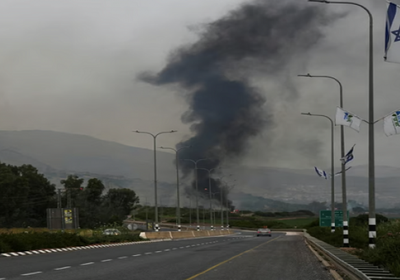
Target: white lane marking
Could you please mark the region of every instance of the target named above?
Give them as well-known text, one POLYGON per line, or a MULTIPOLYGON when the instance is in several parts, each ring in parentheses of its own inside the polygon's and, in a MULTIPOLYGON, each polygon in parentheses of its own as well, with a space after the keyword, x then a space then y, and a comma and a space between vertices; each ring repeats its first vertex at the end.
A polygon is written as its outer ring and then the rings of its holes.
POLYGON ((5 280, 7 278, 0 278, 0 280, 5 280))
POLYGON ((64 267, 56 268, 53 270, 60 271, 58 270, 63 270, 71 268, 71 266, 66 266, 64 267))
POLYGON ((146 252, 145 255, 149 255, 153 253, 151 252, 146 252))
POLYGON ((200 244, 196 244, 196 246, 200 246, 200 244))
POLYGON ((121 256, 123 257, 118 257, 118 259, 126 259, 128 257, 126 256, 121 256))
POLYGON ((155 253, 162 253, 162 251, 155 251, 155 253))
POLYGON ((42 273, 41 271, 36 271, 38 272, 34 272, 23 274, 20 275, 22 276, 27 276, 34 275, 42 273))
POLYGON ((85 266, 94 264, 94 262, 90 262, 86 263, 80 264, 81 266, 85 266))
POLYGON ((170 249, 166 249, 163 251, 170 251, 170 249))
POLYGON ((142 256, 140 255, 142 254, 138 254, 134 255, 131 256, 135 257, 142 256))
POLYGON ((106 260, 101 260, 101 262, 109 262, 113 260, 111 259, 104 259, 106 260))
POLYGON ((172 250, 177 250, 177 248, 172 248, 172 250))
POLYGON ((189 245, 187 246, 185 247, 187 248, 191 246, 189 245))
POLYGON ((180 247, 178 248, 183 249, 185 247, 180 247))

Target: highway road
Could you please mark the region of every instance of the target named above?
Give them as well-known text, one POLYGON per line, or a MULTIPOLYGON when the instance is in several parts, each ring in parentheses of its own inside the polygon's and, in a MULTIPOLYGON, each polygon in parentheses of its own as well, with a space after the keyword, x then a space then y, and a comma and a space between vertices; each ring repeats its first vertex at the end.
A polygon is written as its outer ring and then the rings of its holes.
POLYGON ((0 258, 0 280, 13 279, 36 280, 40 279, 49 280, 126 279, 197 279, 221 279, 244 280, 254 279, 305 280, 329 280, 333 278, 306 245, 302 236, 296 234, 272 233, 272 237, 257 237, 252 233, 239 231, 236 235, 144 243, 112 247, 34 255, 5 258, 0 258))

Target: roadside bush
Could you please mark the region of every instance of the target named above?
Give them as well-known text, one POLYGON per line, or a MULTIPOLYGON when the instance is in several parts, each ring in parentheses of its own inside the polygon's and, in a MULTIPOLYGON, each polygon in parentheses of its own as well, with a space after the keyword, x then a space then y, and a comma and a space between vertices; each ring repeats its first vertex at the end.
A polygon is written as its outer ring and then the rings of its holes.
MULTIPOLYGON (((350 218, 349 223, 352 224, 360 226, 368 225, 369 214, 362 214, 355 217, 350 218)), ((376 214, 376 224, 379 225, 382 223, 385 223, 389 221, 390 220, 386 217, 382 215, 378 214, 376 214)))
POLYGON ((379 266, 384 267, 390 271, 398 277, 400 276, 400 223, 395 221, 382 224, 377 228, 377 232, 376 247, 373 249, 367 247, 358 254, 363 259, 375 265, 379 266))

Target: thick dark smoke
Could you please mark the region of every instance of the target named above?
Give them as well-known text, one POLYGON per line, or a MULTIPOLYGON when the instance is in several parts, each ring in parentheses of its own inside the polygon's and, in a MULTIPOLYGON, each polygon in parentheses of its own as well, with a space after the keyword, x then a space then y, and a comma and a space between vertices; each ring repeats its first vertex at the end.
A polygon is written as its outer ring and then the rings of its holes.
MULTIPOLYGON (((263 107, 268 99, 268 93, 263 93, 251 84, 251 79, 262 76, 268 79, 281 73, 291 61, 303 55, 323 37, 321 27, 331 22, 335 18, 326 14, 321 6, 306 3, 296 4, 291 1, 277 0, 275 1, 259 1, 243 5, 222 18, 204 26, 197 42, 180 48, 172 53, 165 68, 155 75, 147 74, 142 75, 141 79, 152 84, 161 85, 176 83, 186 90, 185 97, 189 106, 188 110, 182 117, 183 122, 191 125, 194 136, 188 140, 180 143, 176 147, 191 145, 191 149, 181 149, 180 159, 192 159, 211 158, 198 164, 200 168, 218 168, 226 159, 238 158, 245 153, 248 140, 273 124, 273 118, 263 107)), ((203 192, 208 186, 208 173, 199 169, 199 190, 203 192)), ((181 161, 181 168, 185 176, 194 169, 194 163, 187 161, 181 161)), ((220 180, 213 180, 212 191, 219 192, 220 180)), ((226 201, 226 192, 222 200, 226 201)))

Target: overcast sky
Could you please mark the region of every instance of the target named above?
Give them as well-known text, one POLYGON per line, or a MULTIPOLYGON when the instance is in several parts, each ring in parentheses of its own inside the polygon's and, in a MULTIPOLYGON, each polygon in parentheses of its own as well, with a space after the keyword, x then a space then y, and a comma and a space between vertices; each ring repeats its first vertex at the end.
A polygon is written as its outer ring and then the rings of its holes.
MULTIPOLYGON (((181 116, 188 108, 180 88, 150 85, 136 79, 139 74, 146 71, 157 72, 165 66, 170 52, 183 45, 195 42, 197 38, 196 31, 201 30, 203 24, 216 20, 242 3, 252 2, 244 0, 205 0, 199 1, 177 0, 70 0, 66 1, 42 0, 1 0, 0 5, 0 130, 51 130, 88 135, 137 147, 152 148, 152 140, 149 136, 132 133, 132 129, 153 132, 176 129, 178 133, 160 136, 158 143, 163 146, 172 146, 190 136, 189 125, 181 123, 181 116)), ((339 79, 344 87, 344 108, 364 118, 368 119, 368 18, 366 12, 356 6, 326 5, 327 9, 338 12, 347 12, 346 16, 323 28, 326 37, 314 48, 303 54, 307 59, 294 60, 280 79, 265 77, 260 73, 254 82, 266 95, 265 109, 274 116, 275 126, 263 131, 262 135, 250 141, 248 154, 243 160, 244 164, 298 168, 307 168, 316 165, 328 169, 330 161, 330 125, 326 119, 302 116, 299 112, 309 112, 334 116, 336 107, 339 103, 339 88, 334 81, 323 79, 297 78, 297 74, 331 75, 339 79), (315 157, 307 144, 315 139, 323 142, 323 151, 315 157), (285 96, 285 86, 295 88, 296 96, 285 96)), ((374 15, 375 79, 375 119, 381 118, 400 107, 400 64, 390 64, 383 61, 386 1, 365 1, 357 1, 366 5, 374 15)), ((399 153, 400 136, 385 137, 381 121, 375 125, 376 163, 380 165, 400 166, 399 153)), ((367 164, 368 156, 368 126, 363 124, 359 133, 346 127, 346 150, 356 143, 354 165, 367 164)), ((339 126, 336 131, 336 162, 339 163, 339 126)), ((308 2, 304 0, 304 5, 324 5, 308 2)), ((291 38, 285 38, 290 45, 291 38)))

